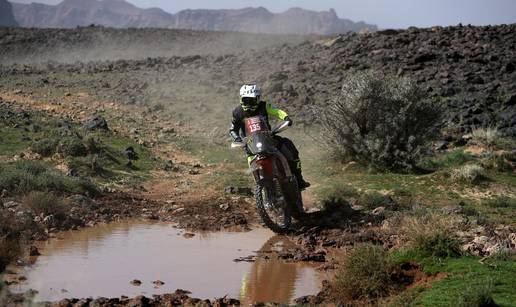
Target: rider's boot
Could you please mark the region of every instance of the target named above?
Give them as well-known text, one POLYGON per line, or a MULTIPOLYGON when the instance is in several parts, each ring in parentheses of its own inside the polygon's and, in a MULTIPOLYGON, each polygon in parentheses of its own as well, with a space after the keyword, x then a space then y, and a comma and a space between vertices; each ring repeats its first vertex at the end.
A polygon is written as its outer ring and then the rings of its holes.
POLYGON ((296 177, 298 184, 299 189, 302 191, 311 186, 311 185, 309 182, 305 181, 302 175, 301 165, 301 161, 299 160, 295 160, 297 161, 293 161, 292 166, 291 165, 292 172, 296 177))

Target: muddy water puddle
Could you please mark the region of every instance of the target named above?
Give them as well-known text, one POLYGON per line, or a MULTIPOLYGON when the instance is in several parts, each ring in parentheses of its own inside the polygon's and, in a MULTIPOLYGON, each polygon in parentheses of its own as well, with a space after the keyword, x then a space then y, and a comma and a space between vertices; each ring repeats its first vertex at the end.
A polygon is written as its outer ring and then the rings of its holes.
POLYGON ((286 238, 275 235, 267 229, 257 229, 247 232, 198 233, 192 236, 165 223, 126 222, 104 225, 60 234, 58 238, 45 242, 39 246, 41 254, 33 264, 18 271, 18 276, 25 276, 27 280, 17 285, 11 285, 11 291, 22 292, 32 289, 39 291, 35 298, 39 301, 55 301, 63 298, 112 297, 160 294, 173 292, 177 289, 185 289, 191 291, 193 297, 205 298, 209 299, 226 295, 240 299, 245 303, 268 301, 280 303, 287 303, 300 296, 318 293, 324 275, 315 270, 314 265, 303 263, 288 263, 277 259, 276 255, 270 252, 291 244, 286 238), (257 254, 257 252, 268 257, 259 257, 251 262, 233 260, 257 254), (137 286, 130 283, 135 279, 141 280, 141 285, 137 286), (159 280, 165 283, 160 287, 152 283, 159 280))

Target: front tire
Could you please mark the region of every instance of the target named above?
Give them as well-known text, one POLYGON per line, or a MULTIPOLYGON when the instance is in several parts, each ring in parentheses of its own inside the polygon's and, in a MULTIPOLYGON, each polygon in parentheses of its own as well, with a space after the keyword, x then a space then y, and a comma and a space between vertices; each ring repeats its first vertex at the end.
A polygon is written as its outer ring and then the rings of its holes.
POLYGON ((289 230, 292 222, 292 219, 290 210, 290 206, 286 205, 282 206, 281 208, 277 208, 276 204, 273 203, 274 199, 271 200, 273 193, 271 192, 271 188, 260 186, 256 187, 255 195, 258 212, 262 220, 266 226, 276 233, 284 233, 289 230))

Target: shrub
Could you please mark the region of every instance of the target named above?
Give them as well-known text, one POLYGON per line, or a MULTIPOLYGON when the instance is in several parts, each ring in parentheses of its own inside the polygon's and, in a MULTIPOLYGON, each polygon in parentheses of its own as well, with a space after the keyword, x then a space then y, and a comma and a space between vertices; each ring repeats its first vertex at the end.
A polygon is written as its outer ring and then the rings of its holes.
POLYGON ((331 211, 344 205, 349 206, 348 198, 356 197, 360 194, 355 188, 344 185, 341 185, 330 191, 327 194, 321 201, 321 210, 326 211, 331 211))
POLYGON ((21 160, 14 163, 6 164, 0 164, 0 189, 5 189, 13 193, 26 194, 32 191, 53 191, 57 193, 89 193, 93 195, 98 193, 96 187, 90 182, 82 179, 69 177, 51 168, 40 162, 32 161, 25 161, 21 160))
POLYGON ((437 132, 436 126, 440 121, 442 113, 442 107, 429 100, 426 93, 414 82, 408 79, 384 75, 370 71, 350 76, 345 80, 340 93, 324 109, 318 110, 317 115, 323 129, 322 137, 324 144, 334 151, 338 158, 355 160, 364 164, 380 169, 408 170, 413 169, 422 156, 423 145, 437 132))
POLYGON ((493 301, 492 295, 494 291, 495 286, 493 280, 489 279, 490 280, 485 280, 467 287, 462 294, 459 299, 459 306, 464 307, 482 307, 499 306, 493 301))
POLYGON ((6 266, 18 256, 20 252, 20 247, 18 242, 14 240, 10 240, 6 238, 2 237, 0 237, 0 274, 4 270, 6 266))
POLYGON ((368 210, 372 210, 378 207, 387 205, 387 197, 377 192, 368 192, 370 193, 365 193, 360 196, 358 200, 358 203, 366 209, 368 210))
POLYGON ((461 255, 462 251, 459 240, 456 235, 460 222, 458 217, 453 215, 447 215, 439 213, 423 211, 422 213, 409 216, 403 216, 399 224, 400 232, 406 237, 408 246, 427 255, 439 257, 452 257, 461 255))
POLYGON ((71 156, 72 157, 84 156, 88 153, 86 148, 80 139, 76 138, 66 138, 60 142, 58 150, 63 156, 67 157, 71 156))
POLYGON ((482 128, 476 128, 472 130, 471 135, 472 138, 471 141, 476 144, 488 147, 492 147, 496 145, 502 136, 498 129, 495 127, 484 127, 482 128))
POLYGON ((86 151, 90 154, 96 154, 100 152, 101 150, 101 145, 102 147, 100 140, 93 135, 89 135, 85 138, 84 143, 84 145, 86 149, 86 151))
POLYGON ((492 154, 482 160, 482 164, 485 168, 492 169, 499 172, 512 172, 515 170, 516 160, 516 153, 509 152, 505 152, 500 154, 492 154))
POLYGON ((444 258, 460 256, 462 253, 460 242, 457 237, 443 232, 437 232, 431 236, 425 237, 419 237, 416 242, 416 249, 425 254, 431 255, 435 257, 444 257, 444 258))
POLYGON ((35 141, 31 146, 31 151, 32 151, 39 154, 44 157, 47 157, 53 155, 56 151, 57 147, 57 143, 55 140, 51 139, 41 139, 43 140, 35 141))
POLYGON ((42 192, 33 191, 31 192, 23 198, 22 203, 25 207, 29 209, 36 215, 42 214, 45 216, 52 215, 61 216, 65 214, 66 210, 66 206, 62 198, 57 197, 54 193, 42 192))
POLYGON ((457 150, 452 152, 436 155, 438 156, 423 159, 421 165, 422 167, 432 169, 436 169, 454 166, 459 166, 463 165, 468 162, 472 161, 474 158, 471 154, 467 153, 462 150, 457 150))
POLYGON ((457 169, 453 172, 452 177, 453 179, 461 182, 472 183, 477 183, 485 179, 485 171, 483 167, 477 164, 467 164, 457 169))
POLYGON ((512 208, 516 209, 516 199, 504 196, 498 196, 500 197, 491 198, 483 202, 484 205, 494 208, 512 208))
POLYGON ((373 244, 366 243, 355 246, 347 256, 341 268, 339 268, 332 282, 332 295, 336 303, 346 303, 350 300, 363 299, 372 299, 389 295, 393 289, 391 277, 394 267, 393 263, 388 252, 381 247, 373 244))

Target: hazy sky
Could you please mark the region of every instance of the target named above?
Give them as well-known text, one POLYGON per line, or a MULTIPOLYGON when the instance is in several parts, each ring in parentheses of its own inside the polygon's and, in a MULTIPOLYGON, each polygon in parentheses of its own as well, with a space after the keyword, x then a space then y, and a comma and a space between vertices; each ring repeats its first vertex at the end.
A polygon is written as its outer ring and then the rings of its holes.
MULTIPOLYGON (((313 10, 327 10, 333 7, 341 18, 347 18, 357 21, 361 20, 379 25, 382 29, 392 27, 399 28, 411 26, 426 27, 434 25, 455 25, 459 23, 481 25, 489 24, 516 23, 516 0, 296 0, 217 0, 128 0, 139 7, 158 7, 173 13, 183 9, 194 8, 208 8, 212 9, 229 8, 240 8, 250 6, 263 6, 274 12, 280 12, 292 7, 300 7, 313 10)), ((61 0, 9 0, 13 2, 22 2, 26 3, 35 2, 54 4, 61 2, 61 0)))

